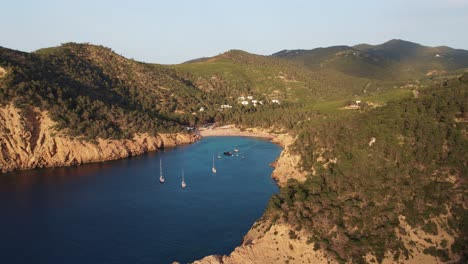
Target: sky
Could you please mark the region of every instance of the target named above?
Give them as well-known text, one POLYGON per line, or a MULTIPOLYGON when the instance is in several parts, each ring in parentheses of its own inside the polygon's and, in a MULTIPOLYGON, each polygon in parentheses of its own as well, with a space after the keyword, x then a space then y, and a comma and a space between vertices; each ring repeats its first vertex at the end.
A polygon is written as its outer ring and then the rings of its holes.
POLYGON ((174 64, 197 58, 214 56, 232 49, 241 49, 252 53, 266 55, 285 49, 310 49, 335 45, 353 45, 363 43, 378 44, 397 38, 432 46, 446 45, 455 48, 468 49, 468 35, 466 31, 468 24, 468 0, 286 0, 146 0, 123 1, 119 0, 17 0, 11 1, 1 0, 0 31, 0 46, 28 52, 69 42, 84 42, 106 46, 126 57, 140 61, 165 64, 174 64))

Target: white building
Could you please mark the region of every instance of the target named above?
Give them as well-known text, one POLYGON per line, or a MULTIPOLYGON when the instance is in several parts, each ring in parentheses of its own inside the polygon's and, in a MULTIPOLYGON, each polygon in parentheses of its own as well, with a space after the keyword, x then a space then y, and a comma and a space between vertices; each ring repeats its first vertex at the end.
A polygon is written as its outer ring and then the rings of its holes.
POLYGON ((205 111, 205 108, 204 107, 200 107, 199 112, 201 112, 205 111))
POLYGON ((257 104, 259 102, 257 100, 253 100, 251 101, 253 104, 257 104))
POLYGON ((270 101, 273 103, 280 104, 279 100, 274 99, 270 101))
POLYGON ((245 99, 245 97, 243 96, 241 96, 239 97, 238 98, 239 101, 244 101, 245 99))
POLYGON ((232 106, 228 105, 221 105, 221 109, 232 108, 232 106))
POLYGON ((249 103, 249 102, 244 100, 244 101, 241 102, 242 105, 248 105, 249 103))
POLYGON ((358 105, 361 103, 361 100, 357 100, 355 101, 357 106, 358 105))
POLYGON ((253 98, 253 96, 249 96, 251 95, 247 96, 248 101, 249 100, 252 100, 253 98))

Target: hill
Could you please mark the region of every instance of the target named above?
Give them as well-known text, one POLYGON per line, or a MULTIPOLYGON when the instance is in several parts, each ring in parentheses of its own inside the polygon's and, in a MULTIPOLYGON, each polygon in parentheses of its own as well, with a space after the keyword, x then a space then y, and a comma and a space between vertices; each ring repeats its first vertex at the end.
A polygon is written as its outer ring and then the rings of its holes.
POLYGON ((429 47, 407 41, 394 39, 379 45, 360 44, 352 47, 346 46, 339 46, 324 48, 320 48, 309 50, 284 50, 274 54, 272 56, 286 59, 302 63, 305 66, 315 70, 322 68, 330 68, 354 76, 388 80, 393 79, 404 80, 410 78, 416 79, 433 71, 451 71, 468 67, 468 51, 454 49, 447 47, 429 47))
POLYGON ((283 101, 306 103, 318 102, 326 100, 349 98, 355 95, 367 95, 375 93, 377 89, 384 90, 393 87, 393 83, 379 80, 373 80, 366 77, 355 76, 330 68, 317 69, 310 67, 305 67, 302 63, 273 56, 264 56, 252 54, 243 51, 233 50, 214 57, 173 66, 178 71, 189 73, 191 81, 210 91, 222 91, 227 96, 237 97, 251 93, 264 98, 275 99, 283 101))
POLYGON ((7 74, 1 79, 0 104, 12 103, 21 108, 26 108, 31 105, 49 111, 52 119, 58 123, 59 128, 67 129, 72 136, 85 136, 91 139, 98 137, 105 138, 127 138, 137 132, 159 132, 180 131, 187 122, 186 118, 199 102, 203 92, 179 75, 175 71, 159 65, 146 64, 127 59, 104 47, 85 44, 68 43, 59 47, 39 50, 33 53, 25 53, 0 47, 0 65, 7 74))

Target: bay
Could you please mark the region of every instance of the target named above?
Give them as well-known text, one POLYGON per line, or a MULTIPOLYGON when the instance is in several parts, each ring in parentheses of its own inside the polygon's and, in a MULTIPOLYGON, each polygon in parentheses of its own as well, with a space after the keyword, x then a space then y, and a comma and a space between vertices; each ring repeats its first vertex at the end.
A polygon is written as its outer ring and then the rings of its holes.
POLYGON ((182 263, 187 263, 211 254, 228 254, 241 243, 243 237, 252 225, 262 214, 269 199, 278 189, 271 177, 272 168, 267 165, 277 158, 281 150, 279 146, 262 139, 239 137, 209 137, 193 144, 121 160, 64 168, 44 169, 14 172, 0 175, 0 258, 3 263, 170 263, 176 260, 182 263), (163 171, 166 181, 163 185, 159 183, 159 159, 163 161, 163 171), (224 156, 223 151, 231 151, 235 148, 240 149, 239 156, 224 156), (182 170, 184 170, 187 189, 180 188, 182 170), (213 154, 218 172, 213 175, 211 168, 213 154), (222 159, 215 158, 219 152, 222 159))

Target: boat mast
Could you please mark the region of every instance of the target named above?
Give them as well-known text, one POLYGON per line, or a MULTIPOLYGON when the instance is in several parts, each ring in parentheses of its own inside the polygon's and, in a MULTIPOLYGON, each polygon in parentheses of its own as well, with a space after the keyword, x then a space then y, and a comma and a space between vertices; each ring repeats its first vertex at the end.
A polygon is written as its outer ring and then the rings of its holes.
POLYGON ((162 170, 162 160, 160 157, 160 177, 164 176, 163 175, 162 170))

